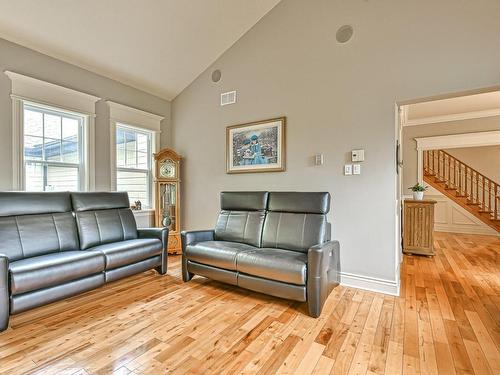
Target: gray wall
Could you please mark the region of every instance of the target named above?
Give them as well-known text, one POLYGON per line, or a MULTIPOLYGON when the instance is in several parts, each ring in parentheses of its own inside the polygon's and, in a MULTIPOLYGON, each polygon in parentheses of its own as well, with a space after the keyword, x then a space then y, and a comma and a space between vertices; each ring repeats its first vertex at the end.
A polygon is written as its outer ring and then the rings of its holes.
MULTIPOLYGON (((403 186, 405 189, 413 185, 417 182, 418 176, 417 154, 415 138, 447 135, 487 131, 500 130, 500 115, 494 117, 490 117, 430 124, 405 127, 403 130, 403 186)), ((403 193, 409 193, 407 190, 403 193)))
POLYGON ((105 100, 110 100, 164 116, 162 127, 161 141, 162 145, 168 145, 170 129, 170 102, 88 71, 10 42, 0 38, 0 190, 7 190, 12 188, 12 139, 11 122, 12 117, 10 93, 11 89, 11 81, 2 71, 9 70, 97 96, 103 99, 96 104, 96 156, 96 190, 110 190, 110 167, 109 144, 110 140, 109 119, 109 110, 105 100))
POLYGON ((479 2, 448 0, 437 1, 363 0, 341 1, 323 0, 283 0, 173 101, 173 145, 184 158, 182 181, 184 229, 213 228, 219 205, 218 193, 222 190, 327 190, 333 195, 332 213, 333 237, 341 240, 341 260, 343 272, 392 280, 396 279, 395 258, 395 102, 496 85, 500 85, 500 21, 500 1, 493 0, 479 2), (225 126, 274 117, 287 115, 287 171, 282 173, 226 175, 225 170, 225 126), (361 176, 343 176, 342 167, 350 150, 364 147, 366 159, 361 176), (355 27, 354 39, 346 45, 336 44, 335 37, 336 28, 348 23, 355 27), (238 89, 238 104, 224 107, 218 105, 220 92, 238 89), (325 159, 324 167, 312 167, 312 155, 323 152, 325 159), (222 80, 217 84, 211 83, 210 74, 215 67, 222 70, 222 80))

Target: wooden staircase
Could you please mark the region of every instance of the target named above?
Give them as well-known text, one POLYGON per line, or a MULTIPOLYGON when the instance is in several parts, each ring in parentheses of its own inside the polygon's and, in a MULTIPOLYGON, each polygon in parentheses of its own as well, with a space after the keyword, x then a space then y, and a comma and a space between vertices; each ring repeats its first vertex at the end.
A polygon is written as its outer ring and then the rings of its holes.
POLYGON ((423 152, 424 176, 424 181, 449 198, 492 228, 500 233, 500 185, 471 167, 457 159, 448 153, 442 150, 428 150, 423 152))

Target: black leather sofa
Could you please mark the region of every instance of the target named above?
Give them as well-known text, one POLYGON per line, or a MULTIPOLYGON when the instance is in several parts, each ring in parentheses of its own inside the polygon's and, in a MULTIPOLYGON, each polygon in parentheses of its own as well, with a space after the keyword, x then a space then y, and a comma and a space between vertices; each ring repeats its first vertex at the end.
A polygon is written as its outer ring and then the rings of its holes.
POLYGON ((167 248, 168 228, 137 229, 133 214, 129 207, 128 193, 103 192, 93 193, 46 193, 0 192, 0 331, 7 329, 10 316, 70 296, 96 288, 106 283, 154 268, 162 275, 167 272, 167 248))
POLYGON ((327 298, 331 291, 339 282, 340 265, 339 260, 340 250, 338 241, 330 241, 330 225, 325 217, 330 208, 330 193, 294 192, 221 192, 221 210, 214 230, 182 232, 182 273, 184 281, 189 281, 195 274, 270 295, 303 302, 307 302, 309 314, 314 317, 318 317, 327 298))

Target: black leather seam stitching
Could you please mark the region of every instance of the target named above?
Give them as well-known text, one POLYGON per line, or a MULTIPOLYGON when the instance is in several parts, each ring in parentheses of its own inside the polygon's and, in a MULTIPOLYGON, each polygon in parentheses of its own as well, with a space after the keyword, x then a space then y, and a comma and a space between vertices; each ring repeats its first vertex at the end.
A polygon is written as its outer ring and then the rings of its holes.
POLYGON ((279 234, 280 224, 281 226, 282 213, 280 212, 279 214, 277 227, 276 234, 275 243, 275 247, 278 248, 279 234))
POLYGON ((122 219, 121 210, 118 210, 118 215, 121 223, 122 231, 122 240, 125 240, 125 231, 124 224, 122 219))
POLYGON ((245 225, 244 226, 242 239, 243 243, 245 241, 245 237, 247 226, 248 221, 249 217, 249 212, 247 212, 246 215, 245 225))
POLYGON ((303 225, 301 237, 301 248, 305 247, 304 246, 304 239, 305 235, 304 237, 305 231, 305 225, 307 217, 307 214, 304 214, 303 225))
POLYGON ((54 228, 56 232, 57 238, 58 238, 59 250, 62 251, 62 246, 60 237, 59 232, 57 228, 57 225, 55 219, 54 214, 51 214, 52 219, 54 224, 54 228))
POLYGON ((103 243, 102 242, 102 238, 98 219, 97 214, 95 211, 93 212, 96 223, 97 230, 99 237, 99 244, 103 243))
POLYGON ((18 221, 17 217, 14 217, 14 221, 16 225, 16 229, 18 233, 18 236, 20 244, 22 254, 23 258, 25 257, 24 248, 22 240, 21 233, 19 229, 18 221))

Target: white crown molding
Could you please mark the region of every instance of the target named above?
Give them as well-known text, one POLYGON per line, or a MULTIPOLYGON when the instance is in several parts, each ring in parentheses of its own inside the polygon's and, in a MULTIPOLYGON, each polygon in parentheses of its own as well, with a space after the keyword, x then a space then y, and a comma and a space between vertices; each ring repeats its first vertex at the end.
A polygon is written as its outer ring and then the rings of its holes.
POLYGON ((99 97, 54 84, 31 77, 10 71, 3 71, 11 80, 12 84, 11 93, 11 97, 28 101, 33 101, 39 103, 66 109, 83 114, 95 116, 95 103, 101 99, 99 97))
POLYGON ((399 296, 400 289, 398 281, 394 280, 389 280, 371 277, 349 273, 344 272, 340 272, 340 283, 344 286, 357 288, 391 295, 395 296, 399 296))
POLYGON ((415 138, 417 145, 417 150, 424 150, 446 148, 476 147, 496 145, 500 143, 500 131, 490 131, 486 132, 467 133, 450 135, 429 137, 423 137, 415 138))
POLYGON ((130 125, 141 128, 145 128, 153 131, 160 132, 161 128, 161 122, 164 118, 164 117, 118 103, 111 101, 106 101, 109 106, 110 114, 110 119, 116 122, 121 122, 127 125, 130 125))
POLYGON ((438 116, 425 117, 412 119, 407 119, 403 125, 404 126, 410 126, 423 125, 437 123, 456 121, 472 119, 489 117, 500 116, 500 108, 476 111, 453 114, 442 115, 438 116))

